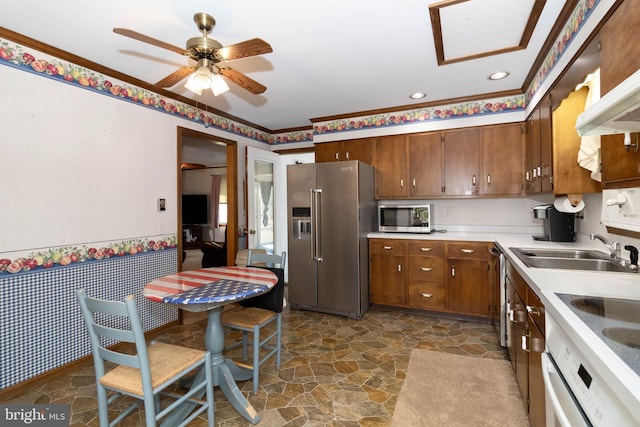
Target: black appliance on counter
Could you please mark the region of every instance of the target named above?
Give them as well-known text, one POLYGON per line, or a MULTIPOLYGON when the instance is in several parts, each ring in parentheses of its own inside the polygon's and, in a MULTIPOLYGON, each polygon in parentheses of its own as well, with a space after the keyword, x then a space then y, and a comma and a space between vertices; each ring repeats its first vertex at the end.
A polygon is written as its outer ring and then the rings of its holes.
POLYGON ((533 212, 534 218, 543 220, 543 235, 532 235, 534 240, 561 242, 571 242, 575 241, 575 213, 566 213, 558 211, 553 205, 541 205, 533 207, 533 212))

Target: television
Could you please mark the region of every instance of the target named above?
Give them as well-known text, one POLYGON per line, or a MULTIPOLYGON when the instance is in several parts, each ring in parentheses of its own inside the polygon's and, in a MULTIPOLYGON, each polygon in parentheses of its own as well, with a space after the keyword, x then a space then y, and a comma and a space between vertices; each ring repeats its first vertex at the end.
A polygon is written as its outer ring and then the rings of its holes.
POLYGON ((208 216, 209 209, 208 196, 205 194, 182 194, 182 223, 195 225, 202 224, 207 224, 209 215, 208 216))

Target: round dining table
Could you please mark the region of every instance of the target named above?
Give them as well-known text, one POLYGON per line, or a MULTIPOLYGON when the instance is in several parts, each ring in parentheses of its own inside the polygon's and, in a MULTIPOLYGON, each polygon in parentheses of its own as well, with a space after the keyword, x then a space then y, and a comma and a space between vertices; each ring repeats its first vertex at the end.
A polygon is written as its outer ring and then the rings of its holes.
MULTIPOLYGON (((208 321, 205 333, 205 348, 211 353, 215 386, 219 386, 229 401, 237 411, 253 424, 259 422, 260 416, 237 387, 236 380, 247 380, 252 378, 252 370, 237 365, 223 355, 225 335, 221 320, 221 315, 224 305, 269 292, 276 285, 278 278, 274 273, 266 269, 251 267, 228 266, 184 271, 157 278, 145 285, 143 292, 144 297, 156 302, 175 305, 184 310, 195 312, 208 311, 208 321)), ((173 425, 188 415, 193 409, 186 405, 182 411, 178 411, 164 422, 163 425, 173 425)))

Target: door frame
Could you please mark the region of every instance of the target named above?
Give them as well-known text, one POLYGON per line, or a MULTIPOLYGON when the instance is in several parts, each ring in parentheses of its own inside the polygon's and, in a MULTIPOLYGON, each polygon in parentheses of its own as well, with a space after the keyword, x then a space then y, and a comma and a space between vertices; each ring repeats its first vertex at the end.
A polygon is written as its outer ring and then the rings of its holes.
POLYGON ((178 126, 177 129, 177 175, 176 204, 177 208, 178 270, 182 271, 182 254, 183 250, 181 202, 182 198, 182 171, 181 167, 182 161, 183 137, 193 138, 225 144, 226 148, 227 190, 227 207, 228 211, 227 226, 227 265, 234 265, 238 245, 237 241, 238 217, 238 167, 237 142, 232 140, 178 126))

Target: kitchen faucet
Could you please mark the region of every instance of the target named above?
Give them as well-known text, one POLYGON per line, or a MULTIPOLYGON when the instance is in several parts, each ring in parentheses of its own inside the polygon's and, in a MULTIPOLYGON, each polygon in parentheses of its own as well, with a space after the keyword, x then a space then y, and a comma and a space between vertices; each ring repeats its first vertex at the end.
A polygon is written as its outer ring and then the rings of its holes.
POLYGON ((619 259, 621 255, 621 244, 618 242, 612 242, 608 241, 605 237, 599 234, 595 233, 590 233, 590 240, 593 240, 597 239, 601 241, 605 245, 610 249, 610 255, 612 259, 619 259))

